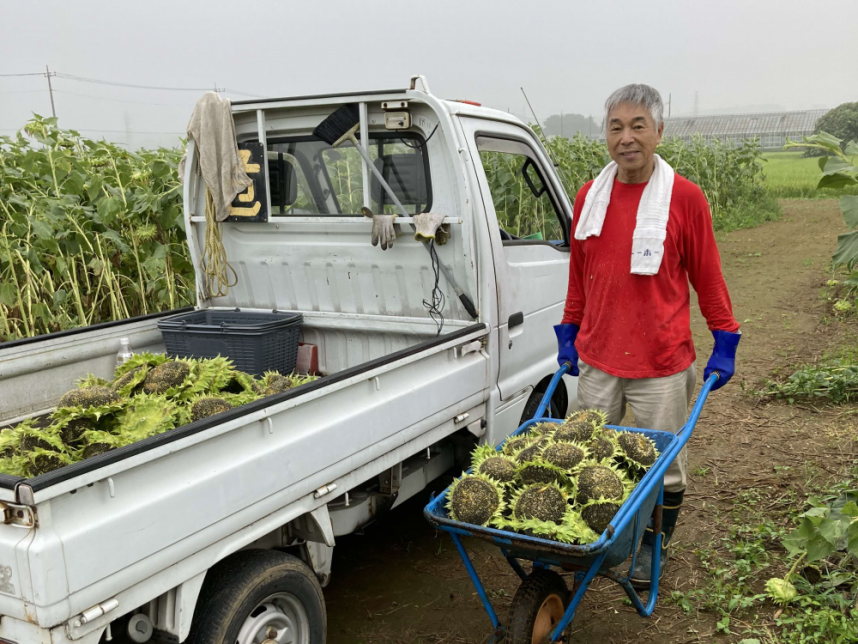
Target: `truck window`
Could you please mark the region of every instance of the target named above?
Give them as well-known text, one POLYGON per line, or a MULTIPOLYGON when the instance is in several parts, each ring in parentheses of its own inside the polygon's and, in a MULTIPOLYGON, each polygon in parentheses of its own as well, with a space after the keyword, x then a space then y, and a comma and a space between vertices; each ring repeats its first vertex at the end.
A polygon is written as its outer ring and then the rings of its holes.
MULTIPOLYGON (((269 181, 273 216, 333 215, 360 216, 364 200, 361 155, 349 144, 334 149, 324 142, 312 137, 296 137, 287 139, 268 139, 269 181)), ((426 212, 431 206, 431 188, 428 159, 422 139, 413 133, 373 133, 369 139, 369 155, 409 213, 426 212)), ((372 212, 395 212, 395 208, 377 181, 371 176, 370 192, 372 212)))
POLYGON ((561 245, 565 240, 565 219, 561 216, 538 160, 533 150, 526 142, 516 140, 481 136, 476 141, 503 240, 508 243, 544 240, 561 245))

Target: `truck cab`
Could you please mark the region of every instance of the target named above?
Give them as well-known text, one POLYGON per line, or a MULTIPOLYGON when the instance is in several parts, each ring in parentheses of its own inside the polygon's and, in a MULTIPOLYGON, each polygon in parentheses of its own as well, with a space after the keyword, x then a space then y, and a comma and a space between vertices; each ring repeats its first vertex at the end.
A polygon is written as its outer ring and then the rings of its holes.
MULTIPOLYGON (((265 246, 254 265, 242 262, 239 283, 226 298, 212 300, 210 305, 310 311, 321 316, 347 316, 370 323, 394 318, 432 333, 441 317, 446 331, 474 322, 413 236, 413 228, 405 217, 396 219, 397 243, 386 252, 369 244, 370 224, 360 213, 363 206, 376 213, 397 212, 352 145, 335 148, 311 136, 313 126, 344 102, 358 103, 362 117, 360 140, 409 213, 434 212, 448 215, 449 243, 436 246, 437 255, 477 306, 478 320, 492 327, 485 346, 492 385, 489 395, 485 440, 497 444, 531 415, 556 365, 556 342, 552 327, 562 319, 568 275, 571 203, 548 155, 534 131, 514 116, 467 101, 441 100, 430 93, 425 78, 416 76, 408 90, 383 90, 358 94, 233 102, 239 147, 257 149, 256 158, 263 159, 256 188, 256 199, 270 199, 267 221, 234 226, 235 238, 224 239, 228 257, 232 244, 265 246), (427 306, 436 279, 445 299, 439 316, 432 316, 427 306)), ((553 402, 555 414, 562 414, 575 398, 576 379, 569 377, 553 402)))

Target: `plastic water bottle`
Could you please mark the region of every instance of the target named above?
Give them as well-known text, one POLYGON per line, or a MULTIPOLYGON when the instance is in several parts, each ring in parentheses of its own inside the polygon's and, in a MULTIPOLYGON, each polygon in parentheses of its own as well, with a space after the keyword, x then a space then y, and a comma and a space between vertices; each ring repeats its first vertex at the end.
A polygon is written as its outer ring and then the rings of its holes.
POLYGON ((117 367, 120 366, 129 360, 134 354, 130 347, 129 338, 120 338, 120 349, 117 355, 116 362, 117 367))

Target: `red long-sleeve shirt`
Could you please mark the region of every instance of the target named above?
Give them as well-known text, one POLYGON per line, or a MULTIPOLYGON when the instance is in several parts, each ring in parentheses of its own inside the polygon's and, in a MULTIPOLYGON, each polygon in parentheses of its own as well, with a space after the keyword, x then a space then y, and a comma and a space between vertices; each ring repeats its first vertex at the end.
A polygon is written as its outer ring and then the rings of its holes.
POLYGON ((696 357, 690 327, 690 281, 698 295, 699 305, 710 329, 734 332, 740 327, 733 316, 730 298, 722 272, 708 204, 700 187, 676 174, 673 189, 663 257, 658 273, 654 277, 630 274, 632 242, 638 206, 646 184, 625 184, 615 180, 601 234, 582 241, 573 238, 591 181, 582 187, 575 200, 571 247, 569 284, 563 322, 581 326, 575 345, 584 362, 614 376, 626 378, 646 378, 672 375, 689 367, 696 357))

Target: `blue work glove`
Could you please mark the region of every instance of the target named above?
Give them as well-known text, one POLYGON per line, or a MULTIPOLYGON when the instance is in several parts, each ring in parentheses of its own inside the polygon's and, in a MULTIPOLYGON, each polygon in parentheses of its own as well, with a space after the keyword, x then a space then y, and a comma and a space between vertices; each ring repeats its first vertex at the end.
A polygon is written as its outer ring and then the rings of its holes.
POLYGON ((742 334, 719 330, 712 331, 714 339, 714 345, 713 352, 704 371, 704 380, 708 380, 713 372, 717 371, 720 377, 713 386, 711 390, 717 390, 726 384, 735 372, 735 360, 737 348, 742 334))
POLYGON ((562 324, 553 326, 558 342, 558 363, 562 367, 567 361, 571 363, 569 374, 575 376, 579 376, 578 363, 578 352, 574 345, 580 326, 573 324, 562 324))

